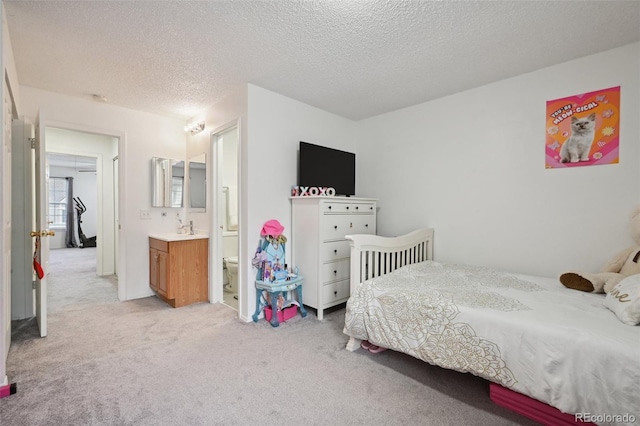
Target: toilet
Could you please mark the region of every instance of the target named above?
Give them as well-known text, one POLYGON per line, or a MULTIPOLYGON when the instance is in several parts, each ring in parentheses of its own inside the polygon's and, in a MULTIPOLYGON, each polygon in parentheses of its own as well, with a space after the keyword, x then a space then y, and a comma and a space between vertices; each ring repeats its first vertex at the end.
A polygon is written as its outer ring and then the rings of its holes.
POLYGON ((231 232, 225 231, 227 232, 223 232, 223 258, 224 274, 223 278, 224 286, 224 291, 232 293, 238 293, 238 235, 237 231, 231 232))
POLYGON ((237 293, 238 289, 238 256, 231 256, 223 258, 224 264, 226 271, 228 279, 228 286, 225 286, 225 290, 235 293, 237 293))

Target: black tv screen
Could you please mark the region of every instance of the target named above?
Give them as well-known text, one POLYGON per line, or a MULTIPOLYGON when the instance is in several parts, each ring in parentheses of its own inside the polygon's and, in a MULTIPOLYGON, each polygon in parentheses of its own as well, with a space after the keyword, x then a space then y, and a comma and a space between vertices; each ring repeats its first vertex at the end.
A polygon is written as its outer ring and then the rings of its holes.
POLYGON ((298 186, 311 187, 331 187, 335 189, 335 195, 355 196, 355 153, 348 152, 321 146, 301 141, 299 145, 299 163, 298 186))

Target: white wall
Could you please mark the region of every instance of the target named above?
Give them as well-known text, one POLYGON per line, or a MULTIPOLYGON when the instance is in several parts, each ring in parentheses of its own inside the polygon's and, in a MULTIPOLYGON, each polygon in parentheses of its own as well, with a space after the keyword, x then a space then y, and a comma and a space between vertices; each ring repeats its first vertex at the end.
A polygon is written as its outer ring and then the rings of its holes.
POLYGON ((175 232, 175 217, 172 213, 163 218, 162 212, 176 212, 168 208, 151 208, 151 183, 150 160, 153 156, 180 159, 185 159, 185 143, 184 122, 178 119, 141 112, 88 100, 56 94, 25 86, 21 86, 21 98, 25 116, 34 119, 40 110, 42 123, 48 126, 119 137, 119 192, 121 199, 119 217, 121 228, 119 232, 120 249, 118 255, 119 297, 123 300, 139 298, 153 295, 148 283, 148 235, 152 233, 175 232), (145 220, 140 218, 140 210, 150 210, 151 220, 145 220))
POLYGON ((223 160, 222 183, 223 186, 236 185, 238 178, 238 143, 237 132, 229 132, 224 134, 223 147, 223 160))
MULTIPOLYGON (((205 130, 195 135, 187 134, 187 158, 195 157, 206 152, 207 172, 207 189, 206 212, 189 212, 187 221, 192 219, 197 232, 202 231, 209 232, 210 238, 210 259, 222 259, 222 246, 216 247, 218 231, 212 229, 213 207, 218 201, 212 182, 213 169, 212 164, 212 134, 232 123, 239 123, 239 159, 238 163, 241 182, 239 189, 239 213, 240 217, 239 230, 239 256, 248 263, 249 249, 243 231, 246 227, 246 217, 247 211, 246 188, 248 184, 247 175, 247 90, 247 86, 237 89, 234 93, 209 108, 201 114, 192 118, 188 123, 204 121, 206 126, 205 130)), ((249 321, 253 312, 249 312, 248 299, 255 300, 255 293, 251 292, 247 298, 249 288, 246 273, 241 270, 238 275, 242 296, 238 307, 240 318, 249 321)), ((215 300, 214 290, 219 289, 220 302, 222 297, 222 285, 219 277, 214 276, 214 264, 210 261, 209 287, 211 300, 215 300)))
POLYGON ((378 227, 380 235, 396 235, 424 225, 435 228, 435 260, 499 267, 518 272, 552 276, 568 269, 597 270, 616 253, 633 243, 628 232, 628 218, 632 207, 640 202, 639 102, 640 44, 631 45, 572 61, 430 102, 361 121, 357 153, 358 185, 362 192, 379 198, 378 227), (545 170, 545 101, 621 85, 620 164, 545 170))
MULTIPOLYGON (((248 165, 250 188, 249 198, 251 206, 249 224, 249 232, 253 234, 256 247, 260 236, 260 230, 264 222, 270 219, 277 219, 285 228, 285 235, 291 232, 291 209, 289 200, 291 187, 297 184, 298 147, 300 140, 346 151, 356 152, 356 128, 353 121, 324 111, 284 96, 253 85, 249 85, 249 146, 250 156, 248 165)), ((366 196, 362 192, 357 190, 357 195, 366 196)))
MULTIPOLYGON (((291 237, 291 223, 290 190, 297 182, 298 147, 300 140, 333 148, 354 152, 356 148, 356 128, 353 121, 310 106, 254 85, 249 85, 248 130, 249 134, 248 147, 250 154, 247 165, 248 173, 247 200, 248 198, 247 237, 251 257, 260 240, 260 231, 265 221, 276 218, 285 228, 284 235, 291 237)), ((246 262, 246 272, 250 279, 252 287, 255 274, 250 262, 246 262)), ((363 196, 369 195, 357 188, 356 195, 363 196)), ((251 308, 255 307, 255 301, 252 297, 251 308)), ((287 245, 287 252, 291 253, 292 248, 287 245)))
MULTIPOLYGON (((197 229, 210 230, 212 207, 214 200, 214 196, 210 176, 212 168, 211 135, 217 129, 239 119, 246 121, 246 110, 247 98, 246 89, 242 89, 220 102, 211 106, 208 110, 188 121, 188 123, 204 121, 206 126, 204 130, 195 135, 187 134, 187 141, 186 154, 187 158, 191 158, 196 157, 203 153, 206 153, 207 173, 207 207, 205 212, 190 212, 188 217, 194 221, 194 225, 197 229)), ((246 131, 240 133, 242 138, 242 134, 246 139, 246 131)), ((247 125, 242 122, 242 126, 247 125)))

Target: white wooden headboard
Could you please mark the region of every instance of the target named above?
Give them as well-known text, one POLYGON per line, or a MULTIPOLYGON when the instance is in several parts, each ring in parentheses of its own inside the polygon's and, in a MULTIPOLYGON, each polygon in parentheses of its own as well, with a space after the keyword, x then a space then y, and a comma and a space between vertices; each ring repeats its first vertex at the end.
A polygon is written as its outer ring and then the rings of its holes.
POLYGON ((358 284, 368 279, 387 274, 403 266, 433 259, 433 228, 423 228, 398 237, 386 237, 371 235, 347 235, 346 239, 350 241, 351 251, 350 284, 350 291, 353 292, 358 284))

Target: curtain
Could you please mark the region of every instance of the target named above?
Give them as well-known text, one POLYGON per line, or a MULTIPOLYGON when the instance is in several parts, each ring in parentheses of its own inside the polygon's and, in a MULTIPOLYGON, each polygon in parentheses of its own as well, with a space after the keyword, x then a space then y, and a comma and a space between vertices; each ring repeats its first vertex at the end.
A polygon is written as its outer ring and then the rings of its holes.
POLYGON ((67 197, 66 220, 66 248, 77 248, 78 246, 75 236, 74 208, 73 199, 73 177, 66 177, 67 183, 67 197))

